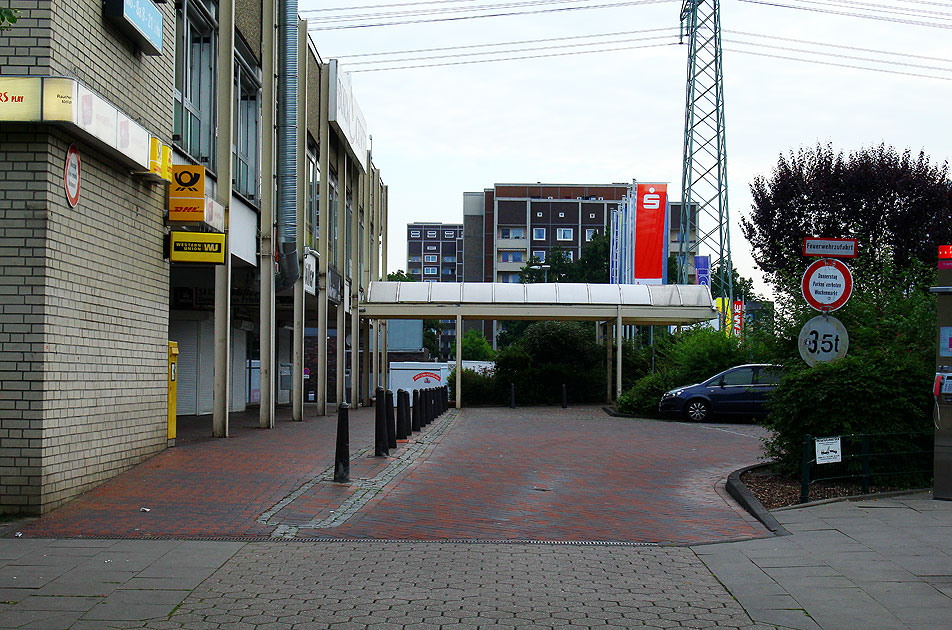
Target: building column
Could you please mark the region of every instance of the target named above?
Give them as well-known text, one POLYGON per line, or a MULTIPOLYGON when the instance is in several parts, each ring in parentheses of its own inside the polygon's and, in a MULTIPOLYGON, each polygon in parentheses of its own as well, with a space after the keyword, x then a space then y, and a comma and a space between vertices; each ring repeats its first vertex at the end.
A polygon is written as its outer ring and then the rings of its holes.
POLYGON ((328 316, 327 291, 329 261, 328 257, 329 207, 329 157, 330 151, 328 113, 329 75, 325 66, 321 72, 319 128, 319 154, 318 158, 320 166, 318 217, 319 232, 318 243, 318 287, 316 296, 318 308, 317 359, 319 374, 315 375, 318 380, 316 398, 318 414, 327 415, 328 316))
POLYGON ((262 72, 262 108, 260 222, 261 227, 258 265, 260 286, 259 293, 259 427, 273 429, 275 408, 274 350, 275 346, 274 327, 275 312, 273 263, 274 259, 274 162, 274 140, 276 89, 273 70, 276 58, 275 43, 275 9, 273 0, 264 0, 262 8, 262 68, 268 70, 262 72))
POLYGON ((617 346, 616 355, 616 400, 621 396, 622 392, 622 310, 620 304, 617 308, 616 329, 616 342, 617 346))
POLYGON ((217 199, 225 208, 225 217, 227 246, 224 265, 217 265, 215 271, 214 343, 213 437, 228 437, 230 400, 231 286, 231 264, 229 224, 232 172, 232 124, 234 100, 234 0, 223 0, 219 3, 218 86, 217 117, 219 130, 216 149, 217 160, 216 169, 218 178, 217 199))
POLYGON ((456 382, 455 405, 457 409, 461 409, 462 393, 461 395, 463 375, 462 358, 462 316, 459 312, 456 317, 457 334, 456 335, 456 356, 457 362, 455 384, 456 382))
POLYGON ((612 347, 613 341, 611 333, 611 324, 610 320, 605 322, 605 330, 603 338, 604 338, 606 347, 606 403, 611 405, 612 399, 612 347))
POLYGON ((307 206, 308 183, 307 170, 307 142, 306 138, 307 122, 308 83, 306 79, 308 53, 307 44, 307 22, 299 19, 297 26, 298 58, 297 73, 297 102, 296 141, 297 145, 296 166, 297 173, 296 184, 296 254, 301 272, 294 286, 293 306, 292 365, 292 421, 303 421, 304 391, 304 338, 306 294, 304 287, 303 267, 305 234, 304 225, 305 210, 307 206))
POLYGON ((364 319, 361 329, 361 342, 360 346, 362 350, 361 388, 363 393, 360 402, 362 406, 369 406, 370 402, 371 380, 371 358, 370 341, 371 335, 370 320, 364 319))
POLYGON ((387 326, 387 320, 382 320, 381 348, 383 367, 381 377, 382 375, 382 381, 381 386, 387 389, 389 386, 389 372, 390 374, 388 351, 387 326))

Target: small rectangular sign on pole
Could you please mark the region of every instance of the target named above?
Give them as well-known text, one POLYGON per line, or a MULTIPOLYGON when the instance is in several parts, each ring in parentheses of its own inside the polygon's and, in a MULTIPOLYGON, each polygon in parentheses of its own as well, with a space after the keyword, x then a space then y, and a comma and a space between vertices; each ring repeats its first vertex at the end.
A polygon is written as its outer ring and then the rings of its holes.
POLYGON ((819 438, 815 439, 816 464, 838 463, 842 461, 841 444, 841 439, 838 435, 837 437, 819 438))
POLYGON ((852 258, 857 256, 857 239, 831 238, 819 238, 805 237, 803 241, 803 256, 831 257, 838 258, 845 257, 852 258))

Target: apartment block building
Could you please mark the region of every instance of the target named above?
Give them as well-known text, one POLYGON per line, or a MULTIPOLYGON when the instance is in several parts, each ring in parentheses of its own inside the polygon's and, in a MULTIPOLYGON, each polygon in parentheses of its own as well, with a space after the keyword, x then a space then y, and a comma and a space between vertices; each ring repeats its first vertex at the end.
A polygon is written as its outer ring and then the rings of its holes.
MULTIPOLYGON (((418 281, 431 282, 463 282, 464 266, 463 243, 463 225, 434 222, 407 223, 407 272, 418 281)), ((442 322, 439 337, 440 358, 448 358, 456 342, 456 320, 447 320, 442 322)))
POLYGON ((368 131, 347 79, 332 60, 322 59, 292 1, 258 0, 72 0, 68 3, 18 2, 19 20, 0 40, 0 134, 0 513, 44 513, 171 445, 174 435, 168 416, 171 341, 177 344, 178 411, 207 424, 209 436, 227 437, 230 413, 257 404, 262 428, 273 427, 277 404, 290 404, 295 420, 309 414, 333 413, 338 402, 365 403, 373 389, 370 335, 380 334, 358 318, 358 299, 369 283, 385 274, 387 189, 368 149, 368 131))

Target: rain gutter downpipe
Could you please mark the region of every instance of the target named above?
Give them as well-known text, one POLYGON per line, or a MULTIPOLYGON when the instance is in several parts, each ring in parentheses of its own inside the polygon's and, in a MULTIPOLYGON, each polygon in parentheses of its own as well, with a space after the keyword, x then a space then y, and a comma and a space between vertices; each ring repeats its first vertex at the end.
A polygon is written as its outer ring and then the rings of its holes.
POLYGON ((279 47, 277 139, 277 205, 276 210, 277 238, 276 247, 277 269, 275 292, 280 293, 290 290, 301 275, 297 252, 297 219, 296 178, 297 134, 298 50, 297 36, 298 0, 280 0, 279 35, 279 47))

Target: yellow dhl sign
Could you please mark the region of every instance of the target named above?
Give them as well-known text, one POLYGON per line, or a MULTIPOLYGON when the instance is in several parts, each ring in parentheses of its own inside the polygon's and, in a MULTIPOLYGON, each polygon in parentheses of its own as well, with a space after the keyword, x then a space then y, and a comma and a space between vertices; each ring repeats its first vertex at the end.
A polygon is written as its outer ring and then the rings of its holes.
POLYGON ((205 217, 205 167, 198 165, 172 165, 171 170, 172 176, 169 191, 169 221, 178 222, 203 222, 205 217))
POLYGON ((170 262, 190 262, 220 264, 224 264, 226 253, 225 244, 225 234, 192 232, 172 231, 170 239, 170 262))

